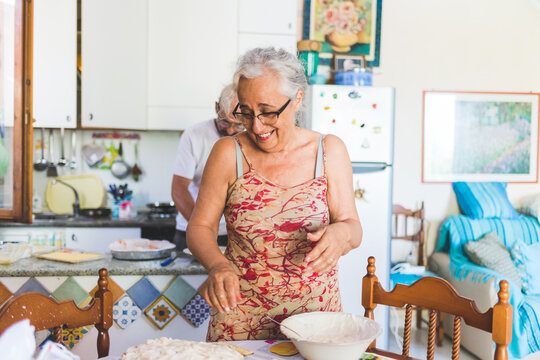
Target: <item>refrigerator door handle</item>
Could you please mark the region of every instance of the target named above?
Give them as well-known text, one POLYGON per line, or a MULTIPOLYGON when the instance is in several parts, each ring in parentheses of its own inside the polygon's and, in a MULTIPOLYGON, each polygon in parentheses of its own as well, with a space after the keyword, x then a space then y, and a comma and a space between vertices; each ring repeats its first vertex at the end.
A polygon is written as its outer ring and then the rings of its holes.
POLYGON ((354 162, 356 163, 352 163, 352 167, 353 171, 354 174, 365 173, 369 173, 381 171, 385 170, 386 168, 391 167, 391 165, 386 163, 364 163, 354 162))

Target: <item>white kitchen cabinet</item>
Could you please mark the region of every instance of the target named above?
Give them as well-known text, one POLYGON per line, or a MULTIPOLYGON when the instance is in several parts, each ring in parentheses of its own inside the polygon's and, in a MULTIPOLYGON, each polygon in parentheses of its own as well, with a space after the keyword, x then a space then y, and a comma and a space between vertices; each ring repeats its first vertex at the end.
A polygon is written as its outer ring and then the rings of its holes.
POLYGON ((35 120, 34 127, 61 128, 75 128, 77 124, 77 39, 77 2, 72 0, 38 0, 34 2, 33 27, 33 116, 35 120))
POLYGON ((145 129, 147 116, 147 68, 148 0, 82 0, 82 54, 81 123, 83 127, 138 129, 145 129))
POLYGON ((297 41, 296 35, 286 35, 264 34, 240 33, 238 38, 239 44, 238 42, 239 55, 241 55, 246 52, 246 51, 256 47, 269 47, 282 48, 294 54, 296 53, 297 49, 296 45, 297 41))
POLYGON ((294 35, 296 38, 297 28, 297 9, 298 1, 294 0, 239 0, 238 17, 239 15, 239 33, 246 33, 273 34, 288 35, 294 35))
POLYGON ((197 1, 161 0, 148 3, 148 129, 165 130, 183 129, 196 123, 215 117, 214 104, 224 86, 231 82, 237 55, 238 32, 237 19, 237 0, 215 0, 197 1))
POLYGON ((132 239, 141 238, 141 228, 129 228, 125 227, 119 228, 118 227, 104 228, 88 227, 90 228, 73 227, 75 228, 66 228, 66 247, 68 248, 79 249, 92 252, 104 253, 109 252, 108 245, 113 242, 119 239, 132 239))

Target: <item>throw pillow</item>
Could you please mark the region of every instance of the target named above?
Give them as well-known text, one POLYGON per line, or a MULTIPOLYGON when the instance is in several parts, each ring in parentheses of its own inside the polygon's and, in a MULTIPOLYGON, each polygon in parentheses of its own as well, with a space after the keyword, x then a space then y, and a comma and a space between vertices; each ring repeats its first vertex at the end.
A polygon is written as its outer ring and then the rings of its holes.
POLYGON ((452 184, 459 206, 464 214, 474 219, 490 218, 494 217, 507 218, 518 218, 519 215, 508 199, 506 191, 507 183, 493 182, 476 183, 470 182, 456 182, 452 184))
POLYGON ((526 245, 521 242, 517 241, 511 249, 511 254, 522 282, 522 291, 527 295, 540 295, 540 260, 540 243, 536 243, 531 245, 526 245))
POLYGON ((539 216, 540 214, 540 194, 530 195, 525 197, 520 200, 519 205, 517 209, 518 212, 524 215, 534 217, 540 220, 539 216))
POLYGON ((488 268, 498 272, 507 279, 510 280, 520 288, 522 288, 522 282, 515 265, 508 250, 501 241, 496 232, 491 232, 484 235, 479 240, 467 242, 464 246, 464 251, 474 264, 488 268))

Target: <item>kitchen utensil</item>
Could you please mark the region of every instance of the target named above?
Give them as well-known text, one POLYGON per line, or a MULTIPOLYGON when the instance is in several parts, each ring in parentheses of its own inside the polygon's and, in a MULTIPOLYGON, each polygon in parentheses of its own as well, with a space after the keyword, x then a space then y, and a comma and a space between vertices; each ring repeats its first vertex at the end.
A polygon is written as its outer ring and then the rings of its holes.
POLYGON ((178 257, 178 253, 174 251, 171 253, 171 257, 170 257, 162 262, 161 263, 160 265, 162 266, 166 266, 173 262, 178 257))
POLYGON ((343 360, 358 360, 373 340, 382 333, 382 326, 373 320, 360 315, 340 312, 310 312, 290 316, 281 322, 280 327, 281 332, 291 340, 302 356, 307 359, 316 360, 338 359, 343 360), (300 330, 291 332, 291 327, 300 330), (299 331, 302 336, 297 336, 299 331))
POLYGON ((41 159, 40 159, 33 164, 33 166, 34 170, 39 171, 43 171, 47 169, 48 163, 45 157, 44 152, 45 143, 44 140, 45 135, 44 134, 44 128, 40 128, 41 138, 41 159))
POLYGON ((140 175, 142 175, 143 171, 142 170, 138 165, 139 161, 138 146, 138 142, 136 142, 134 146, 135 156, 135 163, 132 169, 131 170, 133 178, 136 182, 139 181, 140 175))
POLYGON ((120 142, 118 152, 118 157, 112 162, 111 167, 111 172, 115 177, 119 179, 123 179, 127 177, 129 174, 131 169, 128 164, 124 161, 123 156, 123 151, 122 142, 120 142))
POLYGON ((265 315, 266 319, 267 318, 273 322, 281 327, 283 327, 289 330, 294 333, 299 337, 297 338, 302 338, 302 335, 301 335, 296 331, 289 327, 275 320, 267 313, 265 315))
POLYGON ((92 144, 84 145, 82 148, 82 155, 85 161, 89 167, 94 168, 100 165, 104 158, 106 151, 105 147, 101 145, 97 145, 93 143, 92 144))
POLYGON ((54 146, 53 131, 51 128, 49 131, 49 156, 47 170, 47 174, 46 172, 47 177, 57 177, 58 175, 58 171, 56 167, 55 163, 53 159, 53 148, 54 146))
POLYGON ((77 154, 76 139, 76 131, 74 130, 72 131, 71 144, 71 160, 69 164, 69 165, 71 169, 75 169, 77 166, 76 158, 77 154))
MULTIPOLYGON (((69 175, 58 177, 58 179, 73 186, 77 191, 79 195, 81 209, 96 209, 102 206, 105 195, 105 188, 99 176, 88 174, 82 175, 69 175)), ((74 192, 69 188, 60 183, 54 184, 49 180, 45 194, 45 199, 49 210, 57 214, 72 214, 74 210, 72 206, 75 200, 74 192)))
POLYGON ((59 251, 45 254, 38 255, 37 258, 55 261, 65 262, 70 263, 77 263, 91 261, 101 259, 105 256, 103 254, 93 253, 76 250, 70 249, 64 249, 59 251))
POLYGON ((60 131, 60 149, 61 155, 58 161, 58 166, 64 166, 68 163, 66 158, 65 157, 64 138, 65 132, 64 128, 61 128, 60 131))

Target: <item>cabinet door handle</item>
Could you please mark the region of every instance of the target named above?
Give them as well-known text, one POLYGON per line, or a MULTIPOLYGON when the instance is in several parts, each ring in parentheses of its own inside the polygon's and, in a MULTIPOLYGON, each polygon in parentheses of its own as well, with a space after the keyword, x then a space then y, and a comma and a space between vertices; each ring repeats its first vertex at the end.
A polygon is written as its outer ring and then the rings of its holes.
POLYGON ((91 112, 89 115, 89 120, 93 120, 93 115, 91 112))
POLYGON ((66 118, 66 121, 69 122, 71 121, 71 116, 68 115, 66 118))
POLYGON ((76 235, 74 234, 73 233, 71 237, 72 241, 77 242, 78 240, 76 235))

